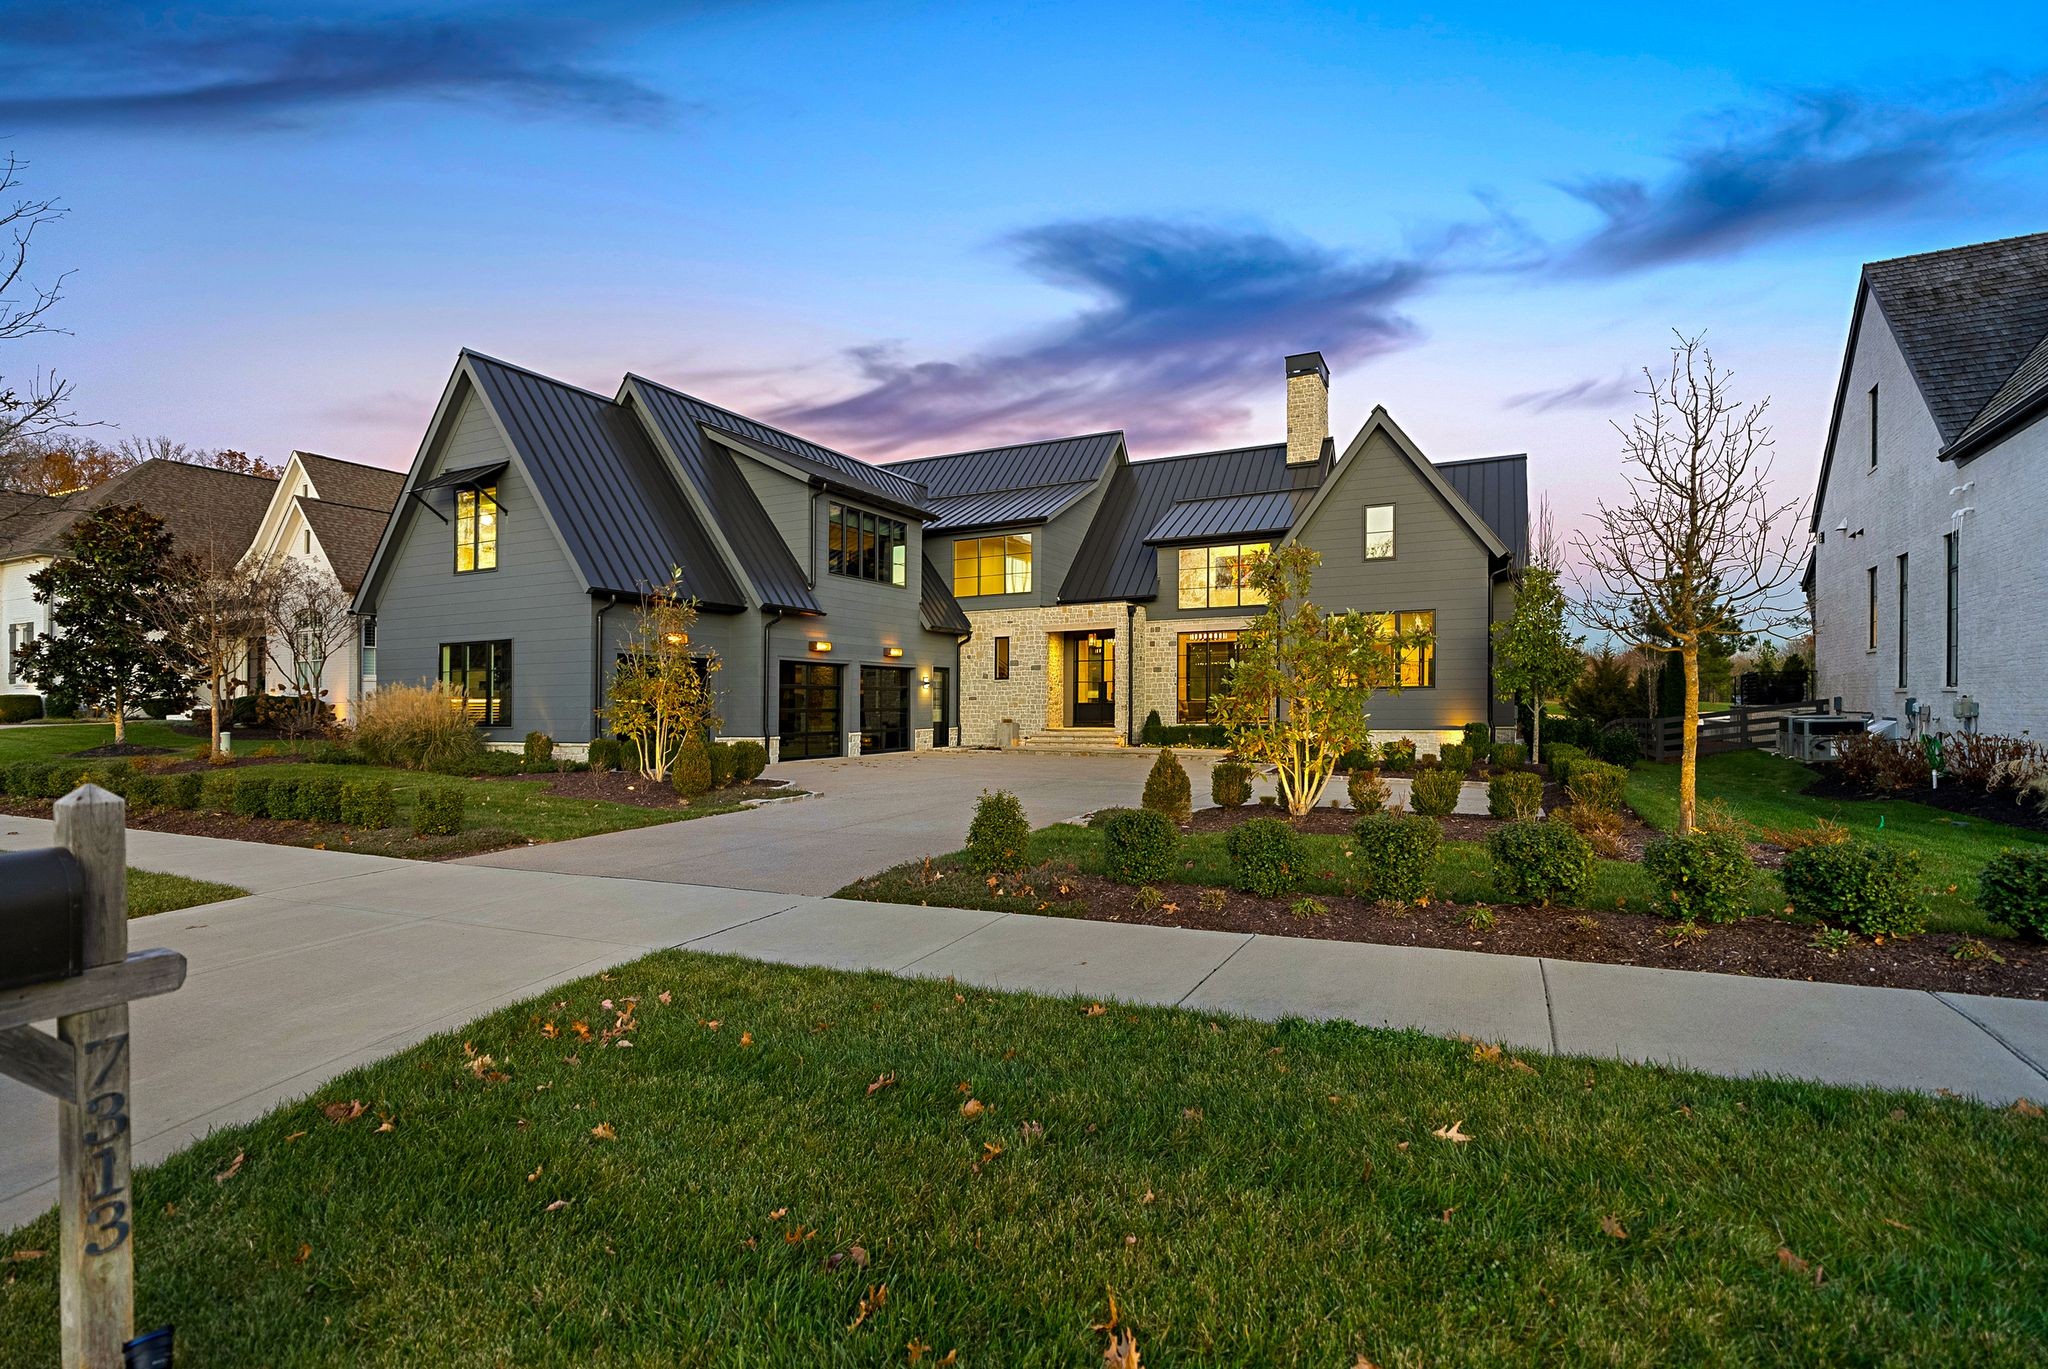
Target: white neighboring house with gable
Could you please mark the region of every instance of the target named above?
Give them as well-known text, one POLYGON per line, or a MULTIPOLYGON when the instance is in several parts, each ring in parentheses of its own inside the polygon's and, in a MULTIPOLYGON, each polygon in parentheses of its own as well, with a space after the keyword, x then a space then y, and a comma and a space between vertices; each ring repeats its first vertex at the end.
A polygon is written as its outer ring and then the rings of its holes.
POLYGON ((1867 264, 1862 273, 1814 507, 1815 546, 1806 584, 1814 615, 1818 698, 1839 697, 1845 709, 1898 719, 1903 734, 1970 730, 2048 740, 2048 421, 2048 232, 1867 264))
MULTIPOLYGON (((305 452, 293 452, 243 560, 267 564, 289 559, 307 564, 332 576, 350 597, 358 590, 404 485, 405 473, 305 452)), ((356 700, 376 686, 374 618, 357 621, 348 644, 325 662, 317 684, 340 718, 351 716, 356 700)), ((277 664, 258 655, 257 674, 251 693, 265 692, 271 684, 290 684, 261 678, 277 664)), ((293 659, 293 652, 279 650, 268 654, 282 660, 293 659)))

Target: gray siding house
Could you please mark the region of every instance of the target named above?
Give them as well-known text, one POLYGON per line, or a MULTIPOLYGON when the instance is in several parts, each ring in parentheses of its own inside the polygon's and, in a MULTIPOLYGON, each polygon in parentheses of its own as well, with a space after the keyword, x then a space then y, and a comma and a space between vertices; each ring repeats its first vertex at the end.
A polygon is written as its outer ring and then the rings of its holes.
POLYGON ((1242 631, 1262 611, 1243 580, 1251 555, 1296 540, 1322 554, 1315 595, 1327 607, 1386 614, 1401 627, 1432 630, 1434 644, 1403 661, 1403 690, 1376 695, 1370 704, 1375 732, 1412 737, 1428 751, 1472 721, 1511 725, 1514 711, 1493 687, 1491 626, 1513 610, 1513 577, 1527 555, 1527 460, 1521 454, 1433 465, 1381 408, 1339 455, 1327 429, 1328 371, 1319 352, 1286 358, 1288 432, 1283 442, 1140 461, 1130 461, 1120 432, 907 460, 888 466, 930 490, 933 515, 925 530, 935 566, 973 627, 961 656, 960 709, 963 743, 988 746, 1007 739, 1113 744, 1134 740, 1150 711, 1169 724, 1206 722, 1242 631))
POLYGON ((959 744, 952 706, 960 639, 971 629, 923 554, 924 490, 916 483, 633 375, 610 398, 465 350, 450 378, 357 597, 356 612, 375 623, 380 683, 442 680, 455 689, 492 743, 510 743, 539 730, 576 749, 597 734, 609 671, 631 629, 631 606, 675 575, 699 607, 698 641, 718 655, 719 736, 762 740, 782 759, 959 744))

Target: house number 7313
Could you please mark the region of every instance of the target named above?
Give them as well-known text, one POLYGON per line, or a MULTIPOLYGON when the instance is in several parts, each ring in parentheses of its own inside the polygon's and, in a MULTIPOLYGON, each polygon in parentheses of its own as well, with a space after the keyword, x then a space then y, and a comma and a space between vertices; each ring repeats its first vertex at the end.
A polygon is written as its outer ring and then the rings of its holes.
POLYGON ((116 1147, 126 1151, 129 1123, 126 1094, 105 1088, 109 1077, 125 1055, 129 1037, 124 1034, 87 1043, 88 1097, 84 1108, 92 1125, 82 1138, 86 1151, 85 1177, 88 1190, 85 1195, 91 1230, 95 1233, 84 1247, 86 1255, 103 1256, 119 1249, 128 1239, 130 1231, 126 1168, 116 1147))

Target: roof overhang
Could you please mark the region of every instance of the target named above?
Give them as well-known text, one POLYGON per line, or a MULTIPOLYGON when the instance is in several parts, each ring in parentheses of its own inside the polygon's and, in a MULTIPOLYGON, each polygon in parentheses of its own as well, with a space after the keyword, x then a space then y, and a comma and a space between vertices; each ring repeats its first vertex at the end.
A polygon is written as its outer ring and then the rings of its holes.
POLYGON ((484 484, 500 476, 509 466, 509 461, 500 461, 444 472, 433 479, 419 483, 412 492, 418 494, 431 490, 443 488, 454 488, 484 484))

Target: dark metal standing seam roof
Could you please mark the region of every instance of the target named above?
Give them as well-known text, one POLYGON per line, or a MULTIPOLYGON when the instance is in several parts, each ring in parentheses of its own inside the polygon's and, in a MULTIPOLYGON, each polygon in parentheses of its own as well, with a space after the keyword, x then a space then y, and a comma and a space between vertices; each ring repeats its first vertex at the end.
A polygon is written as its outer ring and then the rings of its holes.
POLYGON ((747 603, 743 593, 636 419, 612 399, 471 352, 466 354, 483 394, 510 436, 525 471, 592 591, 634 595, 668 582, 673 569, 681 569, 683 589, 708 609, 739 612, 747 603))
POLYGON ((1010 527, 1045 523, 1083 498, 1095 487, 1094 479, 1081 482, 970 494, 931 500, 930 518, 926 525, 927 532, 947 534, 975 528, 1010 527))
POLYGON ((762 507, 728 449, 704 437, 700 424, 736 429, 737 417, 640 377, 628 377, 629 393, 639 397, 648 416, 676 456, 706 507, 713 510, 721 530, 764 607, 809 615, 823 612, 804 571, 762 507))
POLYGON ((920 618, 924 627, 930 631, 964 635, 972 634, 972 625, 950 590, 945 580, 929 557, 922 558, 922 576, 920 584, 920 618))
POLYGON ((1074 483, 1091 483, 1097 480, 1124 440, 1120 430, 909 459, 886 464, 889 471, 921 484, 933 500, 1074 483))
POLYGON ((1512 552, 1512 563, 1518 567, 1526 564, 1529 550, 1527 460, 1525 453, 1433 464, 1446 482, 1512 552))
POLYGON ((1213 540, 1217 538, 1261 534, 1278 536, 1285 534, 1308 503, 1313 490, 1296 489, 1223 496, 1176 502, 1149 532, 1145 540, 1154 544, 1213 540))
POLYGON ((1279 491, 1313 492, 1327 477, 1333 465, 1327 443, 1319 461, 1288 466, 1285 442, 1184 456, 1131 462, 1117 470, 1060 593, 1062 602, 1152 599, 1157 595, 1157 551, 1146 540, 1175 504, 1221 497, 1279 491))
POLYGON ((736 437, 772 451, 807 473, 922 515, 926 492, 921 484, 885 468, 824 447, 629 372, 627 380, 674 397, 697 422, 728 431, 736 437))

